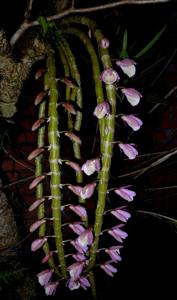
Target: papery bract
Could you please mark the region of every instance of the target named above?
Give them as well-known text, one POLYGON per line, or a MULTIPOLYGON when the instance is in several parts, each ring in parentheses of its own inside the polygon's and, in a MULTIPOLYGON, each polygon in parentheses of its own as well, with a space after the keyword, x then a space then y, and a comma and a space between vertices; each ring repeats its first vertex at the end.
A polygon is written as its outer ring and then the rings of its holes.
POLYGON ((40 126, 46 122, 47 121, 43 118, 41 118, 37 120, 33 123, 31 130, 33 131, 37 130, 40 126))
POLYGON ((116 271, 118 270, 109 263, 111 262, 105 262, 105 263, 100 265, 100 266, 109 276, 113 277, 114 273, 118 272, 116 271))
POLYGON ((39 283, 43 286, 49 283, 50 280, 52 276, 53 272, 53 271, 52 269, 49 269, 45 270, 37 274, 38 279, 39 283))
POLYGON ((82 141, 81 141, 80 137, 79 137, 75 134, 72 132, 65 132, 65 134, 64 132, 65 136, 69 137, 71 140, 81 145, 82 141))
POLYGON ((137 157, 136 156, 138 155, 138 152, 134 146, 133 145, 135 144, 131 144, 119 143, 119 146, 120 148, 129 159, 133 159, 137 157))
POLYGON ((122 118, 123 122, 124 121, 135 131, 139 130, 143 123, 141 120, 133 115, 124 115, 120 117, 122 118))
POLYGON ((107 84, 111 84, 115 83, 115 82, 120 80, 120 78, 117 72, 111 68, 108 68, 106 69, 101 73, 100 80, 107 84))
POLYGON ((39 238, 33 241, 31 245, 31 251, 35 252, 37 250, 43 246, 47 240, 47 238, 45 237, 43 238, 39 238))
POLYGON ((138 104, 142 96, 138 91, 133 88, 124 88, 120 90, 122 91, 122 92, 126 97, 129 103, 133 106, 139 105, 138 104))
POLYGON ((65 102, 66 103, 62 103, 62 105, 65 109, 66 110, 70 113, 74 115, 76 115, 76 111, 73 106, 72 104, 65 102))
POLYGON ((116 62, 117 66, 119 66, 125 74, 129 77, 133 77, 135 75, 136 71, 136 66, 135 68, 136 62, 134 60, 126 58, 126 59, 121 60, 117 60, 116 62))
POLYGON ((59 282, 50 282, 52 283, 48 283, 48 284, 44 286, 45 290, 45 294, 48 296, 53 295, 55 295, 57 287, 59 284, 59 282))
POLYGON ((125 200, 127 200, 129 202, 133 201, 133 200, 136 195, 137 194, 133 191, 129 189, 125 186, 121 187, 120 187, 114 190, 115 193, 119 195, 119 196, 125 200))

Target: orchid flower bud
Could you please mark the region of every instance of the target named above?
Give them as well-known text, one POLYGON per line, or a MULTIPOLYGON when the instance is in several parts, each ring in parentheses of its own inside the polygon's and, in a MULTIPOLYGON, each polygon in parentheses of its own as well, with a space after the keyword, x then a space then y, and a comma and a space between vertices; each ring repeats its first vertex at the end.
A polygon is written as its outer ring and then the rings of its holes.
POLYGON ((35 158, 41 154, 44 150, 44 148, 38 148, 34 150, 29 154, 27 159, 30 160, 31 160, 35 158))
POLYGON ((113 274, 117 272, 117 269, 111 265, 109 261, 107 262, 106 262, 100 265, 100 266, 109 276, 113 277, 114 275, 113 274))
POLYGON ((43 118, 41 118, 37 120, 33 123, 31 130, 33 131, 37 130, 40 126, 46 122, 47 121, 43 118))
POLYGON ((39 205, 45 201, 45 198, 39 198, 41 199, 37 199, 35 202, 34 201, 28 209, 29 213, 30 212, 36 209, 39 205))
POLYGON ((120 78, 117 72, 111 68, 108 68, 106 69, 101 73, 100 80, 107 84, 114 84, 115 82, 120 80, 120 78))
POLYGON ((65 132, 65 134, 64 132, 65 136, 69 137, 71 140, 81 145, 82 142, 80 138, 72 132, 65 132))
POLYGON ((143 123, 141 120, 133 115, 124 115, 120 117, 122 118, 123 122, 124 121, 135 131, 139 130, 143 123))
POLYGON ((31 233, 35 231, 37 229, 44 223, 47 221, 43 219, 44 220, 38 220, 30 226, 30 229, 29 229, 31 233))
POLYGON ((76 115, 76 111, 73 106, 73 105, 70 104, 70 103, 64 102, 66 103, 62 103, 62 105, 65 109, 65 110, 74 115, 76 115))
POLYGON ((82 218, 86 218, 87 217, 87 213, 85 208, 83 206, 79 205, 70 205, 69 208, 82 218))
POLYGON ((34 101, 34 103, 36 106, 41 103, 44 99, 45 95, 46 97, 46 92, 42 91, 43 92, 38 93, 34 101))
POLYGON ((124 88, 120 90, 122 91, 123 95, 124 94, 128 101, 132 106, 135 106, 139 104, 137 103, 139 103, 142 96, 138 91, 133 88, 124 88))
POLYGON ((136 156, 138 155, 138 152, 135 147, 132 146, 135 144, 127 144, 119 143, 119 146, 120 148, 129 159, 133 159, 137 157, 136 156))
POLYGON ((86 245, 91 245, 93 242, 93 236, 92 229, 90 228, 88 229, 87 229, 81 233, 77 239, 78 242, 81 247, 88 246, 86 245))
POLYGON ((80 282, 78 280, 76 281, 71 278, 71 279, 68 280, 68 288, 71 290, 75 290, 79 288, 80 288, 80 282))
POLYGON ((43 258, 41 262, 43 264, 49 261, 49 260, 53 255, 54 251, 49 251, 43 258))
POLYGON ((125 186, 118 188, 114 190, 115 193, 119 195, 119 196, 125 200, 127 200, 129 202, 133 201, 133 200, 136 195, 137 194, 133 191, 129 189, 125 186))
POLYGON ((29 188, 30 190, 37 186, 45 177, 44 175, 39 175, 41 176, 38 176, 33 180, 29 186, 29 188))
POLYGON ((110 211, 112 215, 113 215, 118 219, 123 222, 127 222, 128 220, 131 216, 131 214, 126 211, 123 210, 119 208, 115 208, 117 209, 114 209, 110 211))
POLYGON ((136 63, 135 61, 127 58, 128 59, 118 60, 116 62, 117 66, 119 66, 122 70, 129 78, 134 76, 136 72, 136 66, 135 68, 136 63))
POLYGON ((94 117, 95 116, 99 119, 101 119, 108 115, 110 112, 110 106, 108 102, 104 101, 100 103, 96 106, 96 107, 93 113, 94 117))
POLYGON ((123 246, 113 246, 111 247, 110 247, 106 249, 105 250, 105 251, 110 257, 114 262, 121 261, 120 250, 122 247, 123 246))
POLYGON ((78 163, 70 161, 66 161, 65 164, 69 166, 74 170, 77 172, 80 172, 81 170, 81 169, 78 163))

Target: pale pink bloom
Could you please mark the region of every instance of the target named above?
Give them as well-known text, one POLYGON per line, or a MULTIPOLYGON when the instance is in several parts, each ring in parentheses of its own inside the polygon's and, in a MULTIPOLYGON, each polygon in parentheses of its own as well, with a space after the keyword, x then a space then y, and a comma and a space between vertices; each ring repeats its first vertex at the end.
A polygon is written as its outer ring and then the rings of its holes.
POLYGON ((33 131, 37 130, 40 126, 46 122, 47 121, 43 118, 41 118, 37 120, 33 123, 31 131, 32 130, 33 131))
POLYGON ((29 186, 29 188, 30 190, 37 186, 45 177, 44 175, 39 175, 41 176, 38 176, 33 180, 29 186))
POLYGON ((65 102, 67 103, 62 103, 62 105, 65 109, 66 110, 70 113, 74 115, 76 115, 76 111, 73 106, 72 104, 65 102))
POLYGON ((43 246, 47 240, 47 238, 45 237, 43 238, 39 238, 33 241, 31 245, 31 251, 35 252, 37 250, 43 246))
POLYGON ((133 106, 139 105, 138 104, 142 96, 136 89, 132 88, 124 88, 120 90, 122 91, 122 92, 126 97, 129 103, 133 106))
POLYGON ((93 174, 96 170, 97 173, 100 169, 100 159, 98 158, 95 159, 87 160, 82 166, 81 170, 87 175, 89 176, 93 174))
POLYGON ((90 283, 86 277, 81 277, 79 278, 80 286, 85 290, 87 290, 88 287, 90 287, 90 283))
POLYGON ((107 84, 111 84, 115 83, 115 82, 120 80, 120 78, 117 72, 111 68, 108 68, 106 69, 102 72, 100 76, 100 80, 107 84))
POLYGON ((70 290, 74 290, 79 288, 80 286, 80 285, 79 281, 76 281, 71 278, 71 279, 68 280, 68 287, 70 290))
POLYGON ((105 251, 108 255, 109 254, 110 257, 114 262, 121 261, 120 250, 122 247, 123 246, 111 246, 113 247, 109 247, 108 249, 105 249, 105 251))
POLYGON ((131 144, 119 143, 119 146, 120 148, 129 159, 133 159, 137 157, 136 156, 138 155, 138 152, 134 146, 133 145, 135 144, 131 144))
POLYGON ((87 229, 81 233, 77 239, 77 240, 79 244, 83 249, 84 246, 84 249, 87 245, 91 245, 93 242, 93 236, 92 229, 90 228, 88 229, 87 229))
POLYGON ((72 256, 77 262, 81 261, 85 261, 86 259, 85 255, 79 252, 77 253, 72 255, 72 256))
POLYGON ((94 117, 95 116, 99 119, 101 119, 108 115, 109 115, 110 111, 110 106, 108 102, 106 101, 104 101, 96 105, 94 112, 93 113, 94 117))
POLYGON ((38 220, 31 225, 29 231, 32 232, 33 232, 37 229, 44 223, 47 221, 43 219, 44 220, 38 220))
POLYGON ((30 160, 34 159, 35 158, 39 155, 44 151, 44 148, 38 148, 34 150, 29 154, 27 159, 30 160))
POLYGON ((76 234, 80 235, 81 233, 85 231, 85 228, 79 223, 78 222, 74 222, 74 223, 69 224, 69 226, 76 234))
POLYGON ((78 163, 70 161, 68 161, 64 162, 77 172, 80 172, 81 170, 81 169, 78 163))
POLYGON ((34 103, 36 106, 42 102, 43 101, 46 94, 43 90, 42 92, 38 93, 34 101, 34 103))
POLYGON ((125 186, 119 188, 114 190, 115 193, 119 195, 119 196, 125 200, 127 200, 129 202, 133 201, 133 200, 136 195, 137 194, 133 191, 129 189, 125 186))
POLYGON ((82 189, 80 195, 81 198, 83 199, 87 199, 91 197, 93 195, 95 187, 96 187, 96 183, 92 183, 85 185, 82 189))
POLYGON ((100 266, 109 276, 113 277, 114 275, 113 274, 117 272, 117 269, 111 265, 109 261, 107 262, 106 262, 100 265, 100 266))
POLYGON ((100 43, 100 47, 104 49, 105 49, 109 48, 110 44, 109 40, 106 38, 102 38, 104 39, 101 39, 100 43))
POLYGON ((123 222, 127 222, 127 221, 131 216, 131 214, 126 211, 123 210, 119 208, 117 208, 112 210, 111 209, 111 214, 113 215, 118 219, 123 222))
POLYGON ((48 283, 48 284, 44 286, 45 290, 45 294, 48 296, 53 295, 55 295, 57 287, 59 283, 60 282, 51 282, 53 283, 48 283))
POLYGON ((136 62, 134 60, 130 59, 126 58, 128 59, 118 60, 117 59, 116 63, 128 77, 133 77, 135 75, 136 71, 136 66, 135 68, 136 62))
POLYGON ((115 239, 121 243, 123 242, 123 239, 127 238, 128 234, 124 231, 119 228, 119 225, 114 227, 110 230, 108 230, 108 233, 114 237, 115 239))
POLYGON ((121 117, 123 121, 124 121, 135 131, 139 130, 143 123, 141 120, 141 119, 138 118, 133 115, 124 115, 122 116, 121 117))
POLYGON ((29 213, 30 212, 36 209, 39 205, 45 201, 45 198, 40 198, 42 199, 37 199, 36 201, 32 203, 30 207, 28 209, 29 213))
POLYGON ((87 246, 81 247, 77 239, 75 240, 74 240, 70 242, 80 254, 81 252, 82 254, 87 252, 88 248, 87 246))
POLYGON ((71 140, 81 145, 82 141, 81 141, 80 137, 79 137, 75 134, 72 132, 65 132, 65 134, 64 132, 65 136, 69 137, 71 140))
POLYGON ((69 208, 82 218, 86 218, 87 217, 87 213, 85 208, 83 206, 79 205, 70 205, 69 208))
POLYGON ((68 269, 70 276, 72 279, 72 280, 76 281, 80 276, 82 272, 84 265, 84 263, 82 262, 76 262, 74 263, 68 267, 68 269))
POLYGON ((40 284, 40 285, 44 286, 49 283, 50 280, 52 276, 53 272, 53 270, 49 269, 47 269, 37 274, 38 280, 38 281, 40 284))
POLYGON ((49 261, 49 260, 53 255, 54 252, 53 251, 49 251, 43 258, 41 262, 43 264, 49 261))

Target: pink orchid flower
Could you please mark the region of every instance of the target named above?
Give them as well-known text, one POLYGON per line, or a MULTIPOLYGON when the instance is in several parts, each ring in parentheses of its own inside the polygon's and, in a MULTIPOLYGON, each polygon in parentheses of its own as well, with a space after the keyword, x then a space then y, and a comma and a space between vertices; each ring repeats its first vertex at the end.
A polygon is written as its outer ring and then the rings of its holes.
POLYGON ((133 145, 135 144, 131 144, 119 143, 119 147, 129 159, 133 159, 137 157, 136 156, 138 155, 138 152, 134 146, 133 145))
POLYGON ((88 250, 88 246, 84 246, 86 245, 82 246, 80 245, 77 239, 75 240, 74 240, 70 242, 75 248, 78 252, 82 254, 87 252, 88 250))
POLYGON ((38 280, 38 281, 40 284, 40 285, 44 286, 49 283, 50 280, 54 271, 50 269, 47 269, 37 274, 38 280))
POLYGON ((90 228, 88 229, 87 229, 81 233, 77 239, 78 243, 82 249, 86 249, 84 248, 87 247, 87 246, 92 244, 93 242, 93 236, 92 229, 90 228))
POLYGON ((133 115, 125 115, 121 116, 122 120, 126 122, 134 131, 138 131, 142 125, 143 123, 141 120, 133 115))
POLYGON ((77 262, 81 261, 81 262, 86 260, 86 259, 85 255, 79 252, 77 253, 72 255, 72 256, 77 262))
POLYGON ((113 274, 117 272, 117 269, 111 265, 109 261, 107 262, 106 262, 100 265, 100 266, 109 276, 113 277, 114 275, 113 274))
POLYGON ((111 214, 113 215, 118 219, 123 222, 127 222, 128 220, 131 216, 131 214, 126 211, 123 210, 119 208, 117 208, 112 210, 111 209, 111 214))
POLYGON ((136 62, 134 60, 126 58, 126 59, 121 60, 117 60, 116 62, 117 66, 119 66, 122 70, 129 78, 134 76, 136 72, 136 66, 135 68, 136 62))
POLYGON ((118 188, 114 190, 115 193, 119 195, 119 196, 125 200, 127 200, 129 202, 133 201, 133 200, 136 195, 137 194, 133 191, 129 189, 125 186, 118 188))
POLYGON ((87 290, 88 287, 90 287, 90 283, 86 277, 81 277, 79 278, 80 286, 85 290, 87 290))
POLYGON ((72 280, 76 281, 80 276, 82 272, 84 266, 84 262, 76 262, 74 263, 68 267, 68 269, 70 276, 72 279, 72 280))
POLYGON ((55 295, 57 287, 59 284, 59 282, 51 282, 53 283, 48 283, 48 284, 44 286, 45 290, 45 294, 48 296, 53 295, 55 295))
POLYGON ((117 72, 111 68, 108 68, 106 69, 101 73, 100 80, 107 84, 111 84, 115 83, 115 82, 120 80, 120 78, 117 72))
POLYGON ((79 186, 69 185, 68 188, 69 189, 74 193, 83 199, 87 199, 91 197, 94 192, 95 186, 96 188, 96 183, 91 183, 89 184, 88 184, 83 187, 79 186))
POLYGON ((100 159, 98 158, 94 159, 88 160, 82 165, 81 169, 85 174, 89 176, 93 174, 96 170, 97 173, 100 169, 100 159))
POLYGON ((124 94, 128 101, 132 106, 135 106, 139 104, 137 103, 139 103, 142 96, 136 89, 132 88, 124 88, 122 89, 121 90, 123 94, 124 94))
POLYGON ((110 247, 106 249, 105 250, 106 253, 109 254, 110 257, 114 262, 121 261, 120 250, 122 247, 123 246, 114 246, 110 247))
POLYGON ((34 103, 36 106, 42 102, 43 101, 46 94, 47 93, 43 91, 39 93, 38 93, 34 101, 34 103))
POLYGON ((128 236, 128 234, 124 231, 119 228, 119 225, 114 227, 110 230, 108 230, 108 233, 114 237, 115 239, 121 243, 122 243, 124 238, 125 240, 128 236))
POLYGON ((80 288, 80 282, 78 280, 76 281, 71 278, 72 279, 69 279, 67 284, 69 289, 71 290, 75 290, 79 288, 80 288))
POLYGON ((31 251, 34 252, 43 246, 47 240, 47 238, 45 237, 43 238, 39 238, 33 241, 31 245, 31 251))

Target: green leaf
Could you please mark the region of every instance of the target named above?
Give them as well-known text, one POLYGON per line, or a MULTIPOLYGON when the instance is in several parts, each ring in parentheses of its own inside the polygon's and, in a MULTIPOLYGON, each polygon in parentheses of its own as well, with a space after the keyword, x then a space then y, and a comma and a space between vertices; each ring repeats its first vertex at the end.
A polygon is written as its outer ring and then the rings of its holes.
POLYGON ((128 34, 126 29, 124 32, 123 38, 122 49, 120 54, 120 58, 127 58, 128 56, 127 50, 128 38, 128 34))
POLYGON ((41 16, 39 16, 37 20, 38 20, 39 23, 43 30, 43 35, 45 36, 47 33, 49 28, 49 24, 45 17, 41 16))
POLYGON ((135 59, 136 57, 136 59, 141 57, 142 56, 151 49, 154 45, 159 39, 166 29, 167 27, 167 25, 165 25, 155 36, 145 47, 134 56, 135 59))

